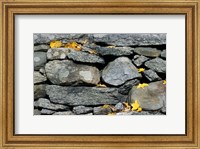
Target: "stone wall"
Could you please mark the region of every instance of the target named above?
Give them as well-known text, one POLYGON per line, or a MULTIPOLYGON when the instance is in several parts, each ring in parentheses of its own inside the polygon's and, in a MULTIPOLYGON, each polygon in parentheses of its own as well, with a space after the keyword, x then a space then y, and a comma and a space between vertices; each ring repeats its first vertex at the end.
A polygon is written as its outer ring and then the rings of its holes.
POLYGON ((34 34, 34 109, 34 115, 139 115, 166 114, 166 39, 166 34, 34 34))

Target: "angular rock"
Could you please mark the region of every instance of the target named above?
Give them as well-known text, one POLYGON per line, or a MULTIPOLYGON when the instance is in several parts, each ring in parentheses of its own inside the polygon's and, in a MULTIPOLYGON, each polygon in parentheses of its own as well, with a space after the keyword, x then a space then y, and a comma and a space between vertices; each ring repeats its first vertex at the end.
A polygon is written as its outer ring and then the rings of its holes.
POLYGON ((37 107, 42 108, 53 110, 69 110, 69 107, 64 105, 55 104, 50 102, 49 100, 44 98, 40 98, 40 99, 34 102, 34 107, 39 108, 37 107))
POLYGON ((138 48, 134 48, 134 52, 140 55, 151 57, 158 57, 161 53, 161 51, 156 49, 157 48, 143 47, 136 47, 138 48))
POLYGON ((166 58, 166 50, 163 50, 161 53, 161 57, 166 58))
POLYGON ((42 98, 46 96, 46 89, 45 91, 46 87, 46 84, 41 84, 39 85, 34 85, 34 99, 42 98))
POLYGON ((157 73, 150 69, 149 70, 145 70, 144 72, 144 76, 150 81, 157 81, 162 80, 157 74, 157 73))
POLYGON ((78 115, 81 114, 85 114, 93 111, 93 108, 92 107, 78 106, 73 108, 73 112, 78 115))
POLYGON ((34 109, 34 115, 41 115, 41 111, 37 109, 34 109))
POLYGON ((94 107, 93 111, 94 115, 106 115, 112 112, 110 108, 96 107, 94 107))
POLYGON ((45 82, 47 79, 47 78, 37 71, 34 71, 34 84, 39 83, 45 82))
POLYGON ((122 46, 137 46, 154 45, 161 45, 166 44, 166 34, 148 34, 139 33, 135 34, 93 34, 94 40, 95 42, 100 43, 106 43, 107 45, 122 46))
POLYGON ((42 67, 44 66, 47 61, 46 52, 34 52, 34 70, 38 70, 42 67))
POLYGON ((45 69, 48 78, 53 84, 62 85, 68 85, 87 84, 97 84, 100 80, 100 75, 99 70, 95 67, 80 64, 76 64, 72 61, 68 60, 57 61, 59 60, 53 60, 55 61, 51 61, 46 64, 45 69))
POLYGON ((47 94, 52 102, 55 103, 65 104, 73 106, 81 106, 81 105, 85 106, 89 106, 93 105, 94 106, 98 105, 111 104, 115 104, 119 102, 118 99, 118 94, 117 89, 111 88, 106 88, 88 87, 64 87, 53 85, 48 85, 46 88, 46 90, 47 94))
POLYGON ((138 101, 140 105, 143 110, 158 110, 162 108, 164 106, 163 101, 165 100, 166 96, 166 85, 163 84, 163 81, 158 81, 156 82, 150 83, 149 86, 142 88, 137 88, 137 86, 134 86, 129 93, 129 98, 128 102, 130 103, 134 103, 136 99, 138 101))
POLYGON ((57 111, 55 111, 47 109, 42 109, 41 112, 42 115, 51 115, 57 111))
POLYGON ((166 73, 166 61, 162 60, 164 59, 159 58, 155 58, 151 60, 150 60, 146 62, 145 61, 145 66, 157 72, 162 73, 166 73))
POLYGON ((120 102, 116 104, 115 107, 117 111, 121 111, 125 108, 124 107, 123 103, 120 102))
POLYGON ((140 72, 139 74, 137 68, 132 64, 131 60, 126 57, 120 57, 111 62, 103 69, 102 73, 102 77, 103 81, 110 85, 117 86, 121 85, 127 81, 135 78, 140 78, 141 76, 140 72))
POLYGON ((133 57, 135 58, 132 60, 136 66, 140 66, 145 62, 150 59, 142 55, 141 56, 137 55, 133 57))
POLYGON ((47 52, 47 59, 50 60, 61 60, 66 58, 66 56, 70 51, 70 49, 66 48, 51 48, 53 49, 49 49, 47 52))
POLYGON ((64 111, 60 112, 56 112, 52 114, 54 115, 76 115, 71 111, 64 111))
POLYGON ((120 89, 118 90, 119 92, 120 93, 125 95, 129 95, 128 94, 132 87, 137 85, 141 82, 137 79, 132 80, 128 81, 125 83, 125 84, 118 88, 120 89))
POLYGON ((43 44, 41 45, 34 46, 34 51, 41 51, 45 52, 51 47, 48 45, 43 44))

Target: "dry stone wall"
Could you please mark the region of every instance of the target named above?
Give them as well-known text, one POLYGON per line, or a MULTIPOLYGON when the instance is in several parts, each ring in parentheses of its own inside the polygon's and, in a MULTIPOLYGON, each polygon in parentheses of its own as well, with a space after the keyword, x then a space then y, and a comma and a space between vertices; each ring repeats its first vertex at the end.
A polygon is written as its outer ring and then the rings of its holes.
POLYGON ((34 115, 106 115, 110 114, 115 115, 145 115, 166 114, 166 85, 164 80, 166 80, 166 34, 33 34, 34 46, 34 115), (140 112, 131 109, 127 110, 130 105, 137 101, 142 109, 140 112), (79 50, 64 46, 67 44, 71 43, 73 42, 79 45, 79 50), (62 45, 58 47, 50 47, 51 41, 58 41, 62 43, 62 45), (142 86, 143 83, 147 84, 146 87, 142 86))

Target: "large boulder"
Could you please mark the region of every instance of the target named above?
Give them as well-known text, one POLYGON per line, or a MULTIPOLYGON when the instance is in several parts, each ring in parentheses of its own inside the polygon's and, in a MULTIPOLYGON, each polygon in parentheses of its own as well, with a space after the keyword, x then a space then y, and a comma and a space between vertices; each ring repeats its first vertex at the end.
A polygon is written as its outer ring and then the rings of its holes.
POLYGON ((137 68, 133 65, 130 59, 126 57, 120 57, 111 62, 103 69, 102 73, 102 77, 103 81, 110 85, 117 86, 124 84, 127 80, 132 80, 130 79, 138 78, 142 77, 140 73, 139 74, 137 68))
POLYGON ((129 99, 128 101, 130 104, 135 102, 135 100, 139 100, 138 101, 142 109, 147 110, 156 110, 160 109, 164 106, 164 102, 166 97, 166 85, 163 84, 163 81, 159 81, 151 83, 147 86, 143 88, 137 88, 137 86, 134 86, 129 93, 129 99))
POLYGON ((145 61, 145 66, 159 73, 166 73, 166 61, 160 58, 155 58, 151 60, 150 60, 146 62, 145 61))
POLYGON ((34 70, 39 70, 40 68, 44 66, 47 61, 47 59, 46 52, 34 52, 34 70))
POLYGON ((100 43, 106 43, 107 45, 122 46, 144 46, 149 45, 147 46, 154 45, 161 45, 166 44, 166 34, 148 34, 143 34, 139 33, 137 34, 93 34, 94 40, 95 42, 100 43))
POLYGON ((92 106, 108 104, 115 104, 119 102, 118 97, 119 99, 117 89, 111 88, 106 88, 88 87, 64 87, 53 85, 49 85, 47 86, 46 87, 46 92, 50 99, 53 103, 65 104, 73 106, 92 106))
POLYGON ((45 65, 46 74, 48 78, 53 84, 60 85, 68 85, 87 84, 96 84, 100 81, 100 77, 99 70, 95 67, 80 64, 76 64, 72 61, 68 60, 58 61, 60 60, 53 60, 55 61, 50 61, 45 65))

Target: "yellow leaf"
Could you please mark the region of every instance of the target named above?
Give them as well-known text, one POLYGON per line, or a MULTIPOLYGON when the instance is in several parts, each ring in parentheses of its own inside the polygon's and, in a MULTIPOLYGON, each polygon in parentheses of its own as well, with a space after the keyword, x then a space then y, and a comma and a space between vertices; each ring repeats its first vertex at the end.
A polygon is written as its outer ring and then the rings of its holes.
POLYGON ((132 106, 128 106, 130 105, 126 102, 123 102, 124 106, 125 104, 125 109, 123 111, 125 112, 130 111, 131 107, 132 106))
POLYGON ((99 87, 108 87, 104 84, 100 84, 100 83, 95 86, 99 87))
POLYGON ((51 41, 50 43, 50 47, 53 48, 60 48, 62 46, 62 42, 60 41, 51 41))
POLYGON ((137 110, 139 107, 140 109, 140 106, 138 102, 138 100, 134 100, 136 101, 132 104, 131 103, 132 109, 132 111, 137 110))
POLYGON ((110 107, 111 106, 106 104, 102 106, 104 107, 102 108, 106 108, 105 109, 110 107))
POLYGON ((144 72, 146 70, 144 68, 140 68, 139 67, 138 72, 144 72))
POLYGON ((137 112, 141 112, 142 110, 142 108, 140 106, 137 110, 137 112))
POLYGON ((166 85, 166 80, 165 81, 164 79, 163 84, 166 85))
POLYGON ((80 51, 81 49, 81 45, 80 45, 73 41, 74 42, 68 43, 65 45, 65 48, 71 48, 75 50, 80 51))
POLYGON ((96 54, 98 53, 94 50, 89 50, 88 52, 91 54, 96 54))
POLYGON ((140 84, 136 87, 139 88, 143 88, 150 85, 146 84, 148 83, 144 83, 140 84))

